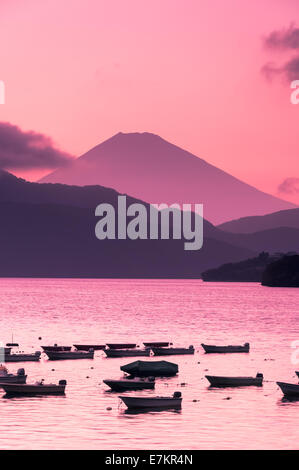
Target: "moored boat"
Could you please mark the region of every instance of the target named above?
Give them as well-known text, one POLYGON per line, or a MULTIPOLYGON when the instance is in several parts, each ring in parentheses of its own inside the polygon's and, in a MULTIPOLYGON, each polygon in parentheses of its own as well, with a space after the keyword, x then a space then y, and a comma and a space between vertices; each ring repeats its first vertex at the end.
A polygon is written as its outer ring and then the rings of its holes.
POLYGON ((41 352, 39 351, 34 352, 36 353, 23 354, 25 353, 13 353, 5 354, 4 362, 37 362, 40 360, 41 352))
POLYGON ((106 344, 102 345, 96 344, 98 345, 92 344, 74 344, 74 346, 77 350, 82 351, 88 351, 91 349, 93 349, 95 351, 99 350, 103 350, 106 348, 106 344))
POLYGON ((137 347, 136 343, 107 343, 108 348, 111 349, 132 349, 137 347))
POLYGON ((134 362, 133 362, 120 367, 121 370, 135 377, 142 377, 151 376, 160 377, 173 376, 178 373, 178 365, 167 361, 143 361, 139 360, 134 362))
POLYGON ((41 347, 45 352, 48 351, 69 351, 71 350, 71 346, 59 346, 56 344, 52 345, 54 346, 41 346, 41 347))
POLYGON ((93 359, 94 357, 94 351, 95 350, 91 349, 88 352, 84 351, 45 351, 45 352, 50 360, 58 360, 79 359, 93 359))
POLYGON ((289 397, 295 397, 299 398, 299 384, 293 384, 282 382, 277 382, 277 384, 283 392, 284 396, 289 397))
POLYGON ((205 376, 210 383, 212 387, 230 387, 253 386, 262 386, 263 382, 263 374, 257 373, 256 377, 239 377, 217 376, 211 376, 207 375, 205 376))
POLYGON ((159 348, 160 347, 167 347, 171 344, 173 343, 167 342, 145 342, 143 343, 145 347, 151 347, 149 348, 155 347, 159 348))
POLYGON ((149 356, 152 349, 148 348, 146 349, 105 349, 104 351, 107 356, 107 357, 111 358, 122 357, 149 356))
POLYGON ((175 392, 172 397, 154 397, 118 396, 124 402, 128 409, 140 409, 171 408, 180 408, 182 401, 181 392, 175 392))
POLYGON ((153 347, 151 348, 155 356, 175 355, 181 355, 194 354, 195 350, 193 346, 189 346, 189 348, 172 348, 163 347, 159 348, 157 347, 153 347))
POLYGON ((203 350, 207 353, 248 353, 250 348, 250 344, 248 343, 243 344, 245 345, 230 345, 224 346, 210 345, 202 344, 203 350))
POLYGON ((124 378, 126 379, 121 379, 117 380, 107 379, 103 380, 104 383, 110 387, 112 391, 118 391, 116 392, 131 390, 133 390, 154 389, 155 385, 155 380, 154 378, 142 379, 138 378, 132 379, 124 378))
POLYGON ((16 396, 20 395, 21 396, 28 395, 32 396, 37 395, 61 395, 65 394, 65 388, 67 383, 66 380, 60 380, 58 385, 56 384, 46 384, 42 381, 37 382, 34 384, 8 384, 0 383, 0 387, 3 388, 7 396, 16 396))
POLYGON ((0 383, 11 383, 24 384, 26 383, 27 375, 25 375, 25 370, 22 368, 18 369, 17 374, 15 374, 9 373, 6 367, 1 365, 0 368, 0 383))

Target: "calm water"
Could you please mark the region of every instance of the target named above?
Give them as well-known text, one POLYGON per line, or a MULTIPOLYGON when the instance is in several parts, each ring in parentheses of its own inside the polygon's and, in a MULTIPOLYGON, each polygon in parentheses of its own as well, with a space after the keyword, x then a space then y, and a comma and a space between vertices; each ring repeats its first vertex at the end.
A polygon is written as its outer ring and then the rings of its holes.
POLYGON ((291 363, 291 342, 299 339, 299 289, 268 289, 256 284, 207 284, 192 280, 100 280, 0 279, 0 341, 11 341, 11 331, 22 350, 31 352, 39 349, 40 345, 57 342, 66 345, 75 343, 168 340, 183 346, 195 345, 195 356, 176 356, 167 358, 179 364, 179 376, 168 379, 157 379, 156 391, 130 392, 139 395, 168 395, 179 389, 183 396, 182 410, 131 414, 126 413, 124 405, 119 406, 118 394, 107 392, 102 379, 120 377, 120 365, 133 361, 131 358, 107 359, 102 352, 96 352, 94 360, 50 362, 43 356, 40 363, 8 364, 9 370, 13 372, 24 365, 29 382, 44 378, 48 381, 67 379, 66 397, 55 397, 0 399, 1 418, 0 425, 0 449, 234 449, 299 449, 299 402, 284 402, 275 380, 296 382, 295 374, 296 366, 291 363), (208 373, 218 375, 254 375, 262 371, 266 381, 262 388, 210 390, 204 375, 208 373), (223 355, 203 355, 200 343, 240 343, 251 342, 251 354, 223 355))

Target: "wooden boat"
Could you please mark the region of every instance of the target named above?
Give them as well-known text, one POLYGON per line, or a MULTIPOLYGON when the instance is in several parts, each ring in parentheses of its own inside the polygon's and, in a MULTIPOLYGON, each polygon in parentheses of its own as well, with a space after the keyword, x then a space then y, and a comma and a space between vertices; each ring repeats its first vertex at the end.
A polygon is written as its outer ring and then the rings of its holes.
POLYGON ((167 347, 171 344, 173 343, 165 342, 145 342, 143 343, 145 347, 151 347, 149 348, 155 347, 159 348, 160 347, 167 347))
POLYGON ((299 371, 295 371, 295 372, 297 376, 298 378, 299 376, 299 371))
POLYGON ((136 348, 136 344, 134 343, 107 343, 108 348, 111 349, 131 349, 136 348))
POLYGON ((120 367, 121 370, 129 374, 134 377, 144 377, 155 376, 153 377, 173 376, 178 373, 178 365, 167 361, 141 361, 139 360, 120 367))
POLYGON ((231 377, 215 376, 211 376, 207 375, 205 376, 210 383, 212 387, 229 387, 252 386, 262 386, 263 382, 263 374, 259 373, 257 373, 256 377, 231 377))
POLYGON ((122 357, 126 357, 145 356, 149 356, 152 349, 148 348, 146 349, 105 349, 104 351, 107 356, 107 357, 111 358, 122 357))
POLYGON ((94 357, 94 351, 95 350, 91 349, 88 352, 84 351, 45 351, 45 352, 50 360, 59 360, 80 359, 93 359, 94 357))
POLYGON ((219 346, 202 344, 202 346, 206 353, 248 353, 250 347, 249 343, 245 343, 244 345, 237 345, 219 346))
POLYGON ((38 362, 40 359, 41 353, 40 351, 36 351, 35 353, 26 354, 22 353, 13 353, 5 354, 4 362, 38 362))
POLYGON ((41 347, 45 352, 48 351, 69 351, 71 350, 71 346, 59 346, 56 344, 52 345, 54 346, 41 346, 41 347))
POLYGON ((138 378, 132 379, 125 378, 125 379, 114 380, 108 379, 102 381, 111 388, 111 390, 119 392, 122 391, 133 390, 154 389, 155 385, 155 380, 154 378, 142 379, 138 378))
POLYGON ((189 348, 168 348, 164 347, 160 348, 154 347, 151 348, 155 356, 177 355, 181 355, 194 354, 195 351, 193 346, 189 346, 189 348))
POLYGON ((299 384, 293 384, 281 382, 277 382, 277 384, 283 392, 284 396, 289 397, 295 397, 299 398, 299 384))
POLYGON ((25 370, 22 368, 18 369, 17 374, 8 373, 8 369, 4 366, 0 366, 0 383, 11 383, 24 384, 26 383, 27 375, 25 375, 25 370))
POLYGON ((77 350, 82 351, 90 351, 88 350, 93 349, 95 351, 100 350, 104 350, 106 347, 106 345, 101 345, 83 344, 74 344, 74 346, 77 350))
POLYGON ((172 397, 146 397, 118 396, 125 404, 129 409, 143 409, 147 408, 151 409, 160 408, 180 408, 182 401, 181 392, 175 392, 172 397))
POLYGON ((58 385, 54 384, 46 384, 42 381, 37 382, 34 384, 8 384, 0 383, 0 387, 2 387, 6 393, 7 396, 18 396, 18 395, 22 396, 27 395, 31 396, 40 395, 61 395, 65 394, 65 388, 67 383, 66 380, 60 380, 58 385))

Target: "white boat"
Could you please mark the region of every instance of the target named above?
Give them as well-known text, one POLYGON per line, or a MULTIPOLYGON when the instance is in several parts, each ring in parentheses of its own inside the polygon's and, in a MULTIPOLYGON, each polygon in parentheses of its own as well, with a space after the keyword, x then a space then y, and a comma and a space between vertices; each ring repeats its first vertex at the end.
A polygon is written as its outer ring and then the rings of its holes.
POLYGON ((22 395, 20 396, 28 395, 32 396, 37 395, 63 395, 65 392, 65 388, 67 383, 66 380, 60 380, 58 385, 54 384, 46 384, 42 381, 37 382, 34 384, 8 384, 0 383, 0 387, 3 388, 7 396, 13 396, 22 395))
POLYGON ((124 379, 120 379, 118 380, 106 379, 102 381, 111 388, 111 390, 120 392, 121 391, 133 390, 154 389, 155 385, 155 379, 153 378, 144 379, 138 378, 130 379, 126 378, 124 379))
POLYGON ((243 344, 245 345, 230 345, 224 346, 210 345, 202 344, 202 346, 206 353, 248 353, 250 348, 250 344, 248 343, 243 344))
POLYGON ((25 375, 25 370, 22 368, 18 369, 17 374, 8 373, 8 371, 6 367, 1 365, 0 368, 0 383, 11 383, 24 384, 26 383, 27 375, 25 375))
POLYGON ((180 408, 182 401, 181 392, 175 392, 172 397, 146 397, 118 396, 124 402, 128 409, 144 409, 167 408, 180 408))
POLYGON ((193 346, 192 345, 188 347, 190 348, 173 348, 163 347, 159 348, 157 347, 153 347, 151 348, 155 356, 177 355, 190 355, 194 354, 195 350, 193 346))
POLYGON ((84 351, 77 351, 79 350, 73 351, 45 351, 46 354, 50 360, 58 360, 79 359, 93 359, 94 357, 94 350, 90 349, 88 352, 84 351))
POLYGON ((212 387, 229 387, 252 386, 262 386, 263 382, 263 374, 257 373, 256 377, 238 377, 216 376, 211 376, 207 375, 205 376, 210 383, 212 387))
POLYGON ((145 349, 105 349, 104 351, 107 356, 107 357, 111 358, 120 357, 130 357, 145 356, 149 356, 151 351, 150 347, 145 349))
POLYGON ((281 382, 277 382, 277 384, 280 388, 285 396, 288 397, 295 397, 299 398, 299 384, 293 384, 281 382))
POLYGON ((34 352, 36 353, 31 353, 27 354, 23 353, 13 353, 5 354, 4 361, 5 363, 10 362, 37 362, 40 360, 41 352, 39 351, 34 352))

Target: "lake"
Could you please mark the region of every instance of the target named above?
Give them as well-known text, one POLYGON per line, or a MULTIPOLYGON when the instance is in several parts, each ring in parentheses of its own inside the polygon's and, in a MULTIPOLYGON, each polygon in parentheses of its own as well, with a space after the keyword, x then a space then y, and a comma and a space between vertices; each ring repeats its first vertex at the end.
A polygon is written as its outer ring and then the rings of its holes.
POLYGON ((179 374, 174 378, 156 379, 156 391, 128 392, 137 395, 169 395, 178 390, 183 395, 182 410, 130 414, 120 402, 117 393, 111 393, 103 383, 102 379, 122 377, 119 366, 131 362, 134 358, 107 359, 102 351, 96 351, 94 360, 48 361, 43 353, 40 363, 7 363, 8 370, 13 373, 20 367, 25 367, 29 383, 42 378, 47 382, 57 382, 61 379, 67 379, 66 395, 61 397, 3 398, 0 392, 0 449, 299 449, 298 415, 299 402, 284 401, 276 384, 276 380, 297 383, 295 372, 299 365, 292 364, 291 357, 295 350, 291 348, 292 341, 299 340, 299 289, 271 289, 256 284, 222 283, 204 283, 198 280, 4 279, 0 279, 0 340, 4 343, 11 341, 12 332, 22 351, 33 352, 40 349, 40 345, 84 343, 163 341, 172 341, 175 345, 184 346, 195 345, 195 356, 173 356, 162 358, 179 364, 179 374), (265 380, 263 387, 251 387, 235 389, 210 389, 205 375, 254 375, 258 372, 263 372, 265 380), (251 343, 250 354, 205 355, 201 347, 201 342, 213 344, 251 343))

